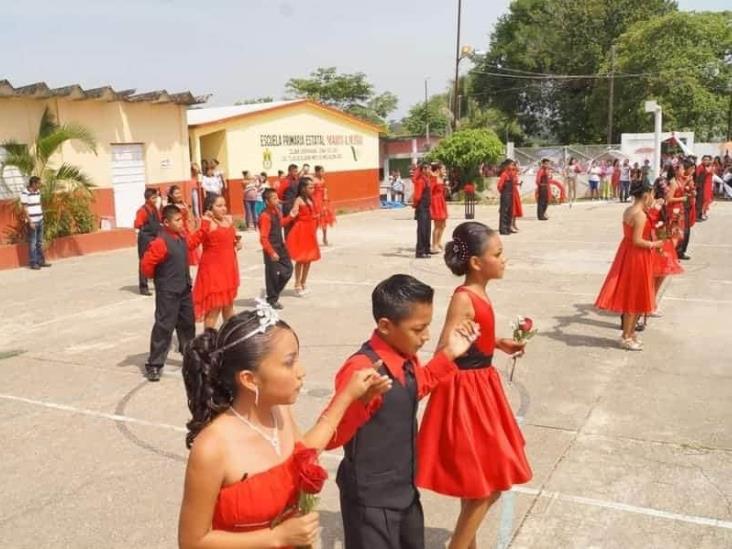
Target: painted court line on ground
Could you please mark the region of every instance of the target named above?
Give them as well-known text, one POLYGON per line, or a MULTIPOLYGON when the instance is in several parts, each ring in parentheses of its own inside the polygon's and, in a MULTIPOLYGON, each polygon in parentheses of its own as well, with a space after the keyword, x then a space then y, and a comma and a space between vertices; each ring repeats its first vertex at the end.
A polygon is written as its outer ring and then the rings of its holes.
MULTIPOLYGON (((652 517, 724 529, 732 529, 732 522, 714 518, 687 515, 644 507, 580 496, 563 494, 559 492, 544 491, 525 487, 518 486, 513 488, 512 492, 536 497, 549 498, 556 500, 652 517)), ((54 410, 119 422, 172 430, 178 432, 186 432, 185 428, 169 424, 148 421, 127 416, 112 414, 50 402, 26 398, 7 394, 0 394, 0 399, 32 405, 54 410)), ((328 459, 340 460, 342 455, 331 452, 324 452, 320 455, 328 459)))

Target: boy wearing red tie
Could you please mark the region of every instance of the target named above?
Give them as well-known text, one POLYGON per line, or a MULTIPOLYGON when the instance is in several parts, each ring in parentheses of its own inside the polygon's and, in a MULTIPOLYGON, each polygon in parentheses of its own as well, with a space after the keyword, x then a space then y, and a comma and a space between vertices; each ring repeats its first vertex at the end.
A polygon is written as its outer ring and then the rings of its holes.
POLYGON ((184 350, 186 344, 195 337, 195 323, 191 289, 191 280, 188 263, 188 245, 185 239, 183 217, 177 206, 171 204, 164 207, 162 213, 164 225, 158 236, 150 244, 142 259, 142 271, 147 278, 154 278, 156 291, 155 322, 151 333, 150 354, 146 366, 146 376, 151 381, 159 381, 172 340, 173 330, 177 333, 178 342, 180 353, 184 350))
POLYGON ((415 209, 415 218, 417 221, 417 240, 415 257, 419 258, 427 258, 431 257, 431 217, 430 213, 431 197, 431 189, 429 177, 429 164, 423 163, 414 169, 413 178, 414 190, 412 202, 415 209))
POLYGON ((550 194, 550 186, 551 168, 549 159, 542 159, 540 168, 536 176, 537 194, 537 216, 539 220, 548 220, 546 213, 548 207, 550 194))
POLYGON ((466 352, 478 335, 478 326, 467 320, 450 334, 449 344, 425 366, 421 366, 416 354, 429 337, 429 327, 432 317, 433 288, 408 275, 397 274, 379 283, 372 293, 372 309, 376 327, 371 337, 342 367, 336 376, 336 392, 343 389, 355 370, 373 367, 391 380, 391 389, 377 396, 370 394, 352 404, 337 427, 327 448, 344 446, 345 456, 338 469, 337 482, 339 488, 346 549, 424 549, 424 522, 419 493, 415 485, 417 418, 418 401, 457 371, 454 359, 466 352))
POLYGON ((274 189, 264 189, 263 196, 266 208, 261 214, 259 220, 259 232, 265 267, 266 301, 275 309, 283 309, 279 301, 279 296, 289 281, 293 273, 293 266, 283 239, 283 227, 288 226, 294 219, 289 216, 283 218, 279 207, 279 199, 277 193, 274 189))
POLYGON ((138 231, 137 238, 139 263, 139 290, 141 295, 151 296, 148 284, 148 279, 142 272, 141 262, 144 254, 148 246, 157 236, 162 226, 157 201, 159 195, 157 189, 147 188, 144 193, 145 204, 137 210, 134 226, 138 231))

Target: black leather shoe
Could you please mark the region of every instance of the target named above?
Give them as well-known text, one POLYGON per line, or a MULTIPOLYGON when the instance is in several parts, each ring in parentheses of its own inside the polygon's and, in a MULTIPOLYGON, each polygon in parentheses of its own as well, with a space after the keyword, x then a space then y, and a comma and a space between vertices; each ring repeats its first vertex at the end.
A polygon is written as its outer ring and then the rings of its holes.
POLYGON ((282 304, 281 305, 278 301, 269 304, 272 308, 277 310, 281 310, 284 308, 282 304))
POLYGON ((140 294, 144 296, 151 296, 152 294, 150 290, 146 288, 142 288, 141 290, 140 288, 140 294))
POLYGON ((38 265, 32 265, 31 264, 30 269, 35 270, 40 270, 41 267, 38 265))
POLYGON ((685 254, 681 254, 680 256, 679 254, 679 259, 682 260, 690 260, 691 258, 691 257, 685 254))
POLYGON ((150 366, 146 366, 146 375, 147 379, 151 382, 157 382, 160 380, 162 367, 150 366))
POLYGON ((427 258, 431 258, 431 255, 427 253, 420 253, 422 254, 418 254, 417 253, 416 258, 424 259, 427 258))
POLYGON ((51 264, 44 261, 44 262, 40 264, 40 267, 45 268, 51 267, 51 264))

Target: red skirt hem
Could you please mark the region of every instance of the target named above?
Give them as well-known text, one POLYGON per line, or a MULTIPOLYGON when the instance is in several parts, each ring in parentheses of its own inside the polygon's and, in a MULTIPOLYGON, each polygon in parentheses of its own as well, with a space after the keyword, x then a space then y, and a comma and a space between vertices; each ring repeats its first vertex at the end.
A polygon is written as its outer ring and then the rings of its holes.
POLYGON ((230 290, 207 294, 201 300, 194 300, 194 308, 196 320, 201 320, 210 311, 232 305, 238 293, 238 288, 234 288, 230 290))

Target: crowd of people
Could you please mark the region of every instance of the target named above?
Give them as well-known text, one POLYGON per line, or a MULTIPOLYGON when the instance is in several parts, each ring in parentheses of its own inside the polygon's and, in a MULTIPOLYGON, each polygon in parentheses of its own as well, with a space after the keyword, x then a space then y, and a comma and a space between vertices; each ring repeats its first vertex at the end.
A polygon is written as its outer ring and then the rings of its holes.
MULTIPOLYGON (((502 237, 517 232, 516 218, 523 215, 518 164, 508 158, 499 168, 500 218, 498 232, 474 220, 459 224, 446 244, 442 243, 448 215, 445 168, 440 163, 415 165, 412 174, 417 237, 416 258, 442 255, 449 271, 464 279, 452 295, 434 357, 422 366, 416 353, 428 340, 435 290, 409 275, 396 274, 379 283, 372 292, 373 333, 343 364, 334 377, 334 396, 309 430, 302 434, 292 410, 306 374, 299 361, 300 339, 278 315, 279 296, 294 274, 296 295, 305 296, 311 263, 320 260, 319 229, 325 242, 332 218, 322 166, 312 172, 293 164, 272 183, 266 177, 243 174, 244 200, 249 202, 247 228, 258 229, 265 270, 266 298, 253 310, 235 313, 233 303, 240 285, 236 252, 241 247, 222 192, 227 182, 208 164, 200 219, 187 205, 180 188, 170 187, 163 207, 155 189, 147 189, 138 216, 141 290, 149 277, 155 280, 156 308, 146 372, 151 381, 158 380, 175 332, 183 358, 183 374, 191 417, 186 442, 190 451, 179 525, 179 546, 296 547, 314 543, 319 530, 318 514, 301 506, 304 475, 326 477, 316 458, 324 449, 345 448, 337 478, 346 549, 424 548, 423 512, 418 487, 461 500, 450 548, 475 548, 477 530, 502 491, 531 480, 532 472, 524 450, 524 441, 493 363, 497 350, 516 358, 524 353, 525 341, 496 337, 495 316, 487 290, 489 281, 502 278, 506 267, 502 237), (417 427, 417 402, 430 394, 422 423, 417 427), (195 336, 195 320, 203 320, 204 332, 195 336), (196 281, 192 282, 188 266, 197 264, 196 281)), ((644 349, 637 332, 645 329, 649 317, 661 315, 657 305, 665 277, 683 273, 692 227, 708 217, 718 174, 711 157, 695 158, 671 159, 653 184, 639 168, 620 163, 616 188, 611 177, 605 190, 601 169, 597 192, 633 202, 622 213, 623 238, 595 305, 620 315, 621 347, 632 352, 644 349)), ((551 161, 543 160, 536 175, 537 219, 545 220, 554 182, 551 161)), ((474 216, 475 187, 465 186, 466 216, 474 216)))

